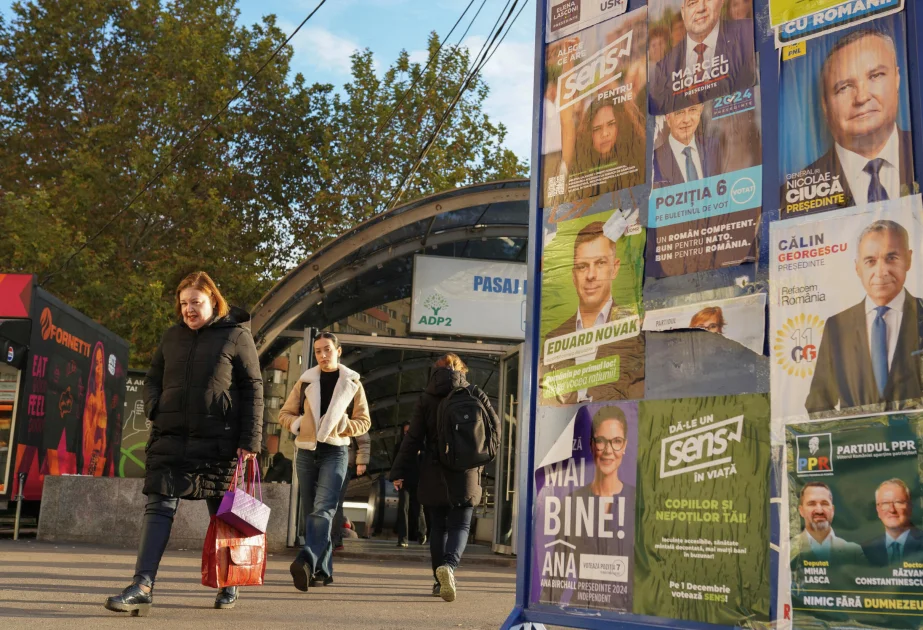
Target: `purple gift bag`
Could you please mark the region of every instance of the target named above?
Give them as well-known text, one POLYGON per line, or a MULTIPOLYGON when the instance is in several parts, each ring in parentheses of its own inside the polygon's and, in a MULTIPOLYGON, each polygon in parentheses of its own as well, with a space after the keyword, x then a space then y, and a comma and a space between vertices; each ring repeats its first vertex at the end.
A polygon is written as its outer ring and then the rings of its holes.
POLYGON ((248 460, 247 467, 252 464, 252 471, 247 480, 247 491, 237 487, 241 471, 241 462, 239 461, 231 487, 224 495, 216 517, 234 528, 246 536, 255 536, 266 532, 270 513, 270 508, 262 502, 262 496, 258 465, 255 460, 248 460), (252 492, 254 486, 258 487, 260 495, 259 500, 252 492))

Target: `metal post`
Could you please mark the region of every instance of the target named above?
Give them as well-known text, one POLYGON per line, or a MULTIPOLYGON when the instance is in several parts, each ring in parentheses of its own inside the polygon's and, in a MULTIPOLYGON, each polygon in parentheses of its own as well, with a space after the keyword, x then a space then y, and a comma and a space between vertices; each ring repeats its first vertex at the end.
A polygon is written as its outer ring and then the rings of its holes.
POLYGON ((23 472, 18 473, 19 487, 19 492, 15 499, 17 503, 14 525, 14 535, 13 537, 14 541, 18 540, 22 505, 24 498, 24 487, 27 474, 23 472))

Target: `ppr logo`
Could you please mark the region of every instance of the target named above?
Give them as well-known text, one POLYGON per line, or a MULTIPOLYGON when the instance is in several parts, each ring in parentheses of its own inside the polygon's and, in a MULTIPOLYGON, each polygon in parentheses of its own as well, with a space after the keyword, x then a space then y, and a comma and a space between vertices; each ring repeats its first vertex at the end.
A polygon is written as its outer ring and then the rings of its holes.
POLYGON ((822 475, 833 474, 833 456, 832 437, 830 433, 796 436, 796 469, 798 475, 822 475))

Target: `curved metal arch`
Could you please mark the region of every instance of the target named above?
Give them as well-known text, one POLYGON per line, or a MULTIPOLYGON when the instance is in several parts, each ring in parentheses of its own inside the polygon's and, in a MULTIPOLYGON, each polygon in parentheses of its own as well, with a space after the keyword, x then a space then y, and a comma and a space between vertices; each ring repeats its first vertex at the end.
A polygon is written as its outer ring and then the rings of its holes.
POLYGON ((359 262, 324 276, 325 272, 350 255, 385 235, 413 224, 445 214, 473 207, 513 201, 528 202, 529 180, 523 179, 481 184, 436 194, 410 203, 372 218, 322 247, 277 283, 254 307, 252 315, 252 328, 259 353, 264 353, 285 329, 296 321, 328 291, 361 274, 363 270, 412 253, 426 247, 475 238, 528 238, 528 210, 521 225, 474 225, 454 227, 435 233, 426 232, 421 236, 412 236, 402 243, 385 247, 359 262), (315 288, 304 291, 313 281, 315 288))

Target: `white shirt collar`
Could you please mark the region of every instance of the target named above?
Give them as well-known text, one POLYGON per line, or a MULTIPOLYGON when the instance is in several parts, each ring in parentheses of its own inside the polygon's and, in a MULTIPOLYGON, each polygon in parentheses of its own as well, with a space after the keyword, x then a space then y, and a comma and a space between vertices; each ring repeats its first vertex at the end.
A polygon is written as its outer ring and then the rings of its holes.
MULTIPOLYGON (((854 182, 859 179, 870 159, 849 150, 836 143, 835 146, 838 158, 847 176, 847 181, 854 182)), ((895 124, 891 135, 883 148, 875 158, 882 158, 886 163, 882 168, 889 166, 898 169, 900 160, 900 145, 897 125, 895 124)), ((858 191, 853 191, 854 196, 858 191)))
MULTIPOLYGON (((720 23, 720 19, 715 25, 712 30, 702 43, 703 43, 708 47, 704 53, 714 55, 719 33, 720 23)), ((694 47, 699 44, 687 34, 686 39, 687 54, 695 54, 694 47)))
POLYGON ((671 133, 669 136, 669 140, 670 144, 673 149, 674 153, 682 154, 682 152, 686 147, 690 147, 694 153, 697 153, 697 148, 695 140, 695 136, 693 136, 691 143, 687 145, 683 143, 677 139, 671 133))
POLYGON ((886 548, 890 548, 893 543, 898 543, 903 548, 906 544, 907 539, 911 531, 908 529, 895 539, 890 534, 886 532, 886 548))
POLYGON ((834 530, 831 527, 828 534, 822 542, 817 542, 815 538, 806 530, 804 532, 812 549, 827 549, 831 547, 835 536, 834 530))
MULTIPOLYGON (((903 288, 894 299, 886 305, 893 311, 898 313, 902 313, 905 299, 905 291, 903 288)), ((865 301, 865 311, 867 315, 871 315, 877 309, 878 305, 873 302, 870 297, 866 296, 865 301)))
MULTIPOLYGON (((597 326, 605 323, 608 321, 611 310, 613 306, 613 300, 611 297, 597 316, 593 326, 597 326)), ((577 317, 576 330, 583 330, 584 326, 581 313, 578 306, 577 317)))

